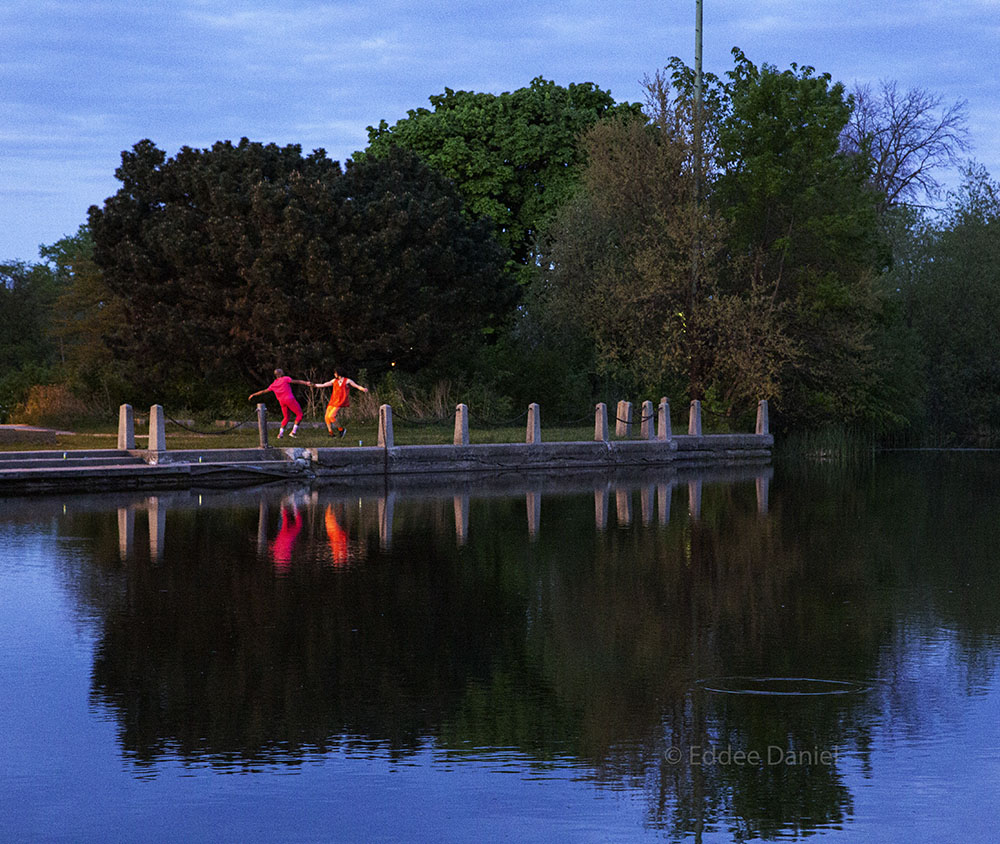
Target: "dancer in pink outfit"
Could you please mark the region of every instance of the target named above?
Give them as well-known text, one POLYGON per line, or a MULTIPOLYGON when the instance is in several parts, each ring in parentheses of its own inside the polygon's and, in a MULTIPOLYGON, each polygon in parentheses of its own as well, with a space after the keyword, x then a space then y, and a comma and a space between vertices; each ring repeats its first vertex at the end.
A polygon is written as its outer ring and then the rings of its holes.
POLYGON ((275 380, 267 387, 250 395, 248 399, 250 400, 269 391, 273 392, 278 401, 283 414, 278 438, 282 438, 289 419, 290 412, 295 417, 293 427, 289 434, 290 437, 296 437, 299 423, 302 417, 302 410, 292 391, 291 384, 298 384, 310 386, 310 381, 296 380, 284 374, 282 368, 274 369, 275 380))

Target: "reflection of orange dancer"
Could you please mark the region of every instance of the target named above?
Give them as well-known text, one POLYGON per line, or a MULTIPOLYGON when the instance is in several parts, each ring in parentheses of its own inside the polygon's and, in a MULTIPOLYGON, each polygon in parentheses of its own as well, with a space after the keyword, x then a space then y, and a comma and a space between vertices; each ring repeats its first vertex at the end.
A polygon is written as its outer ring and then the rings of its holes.
POLYGON ((293 548, 303 525, 303 520, 293 500, 291 507, 293 514, 292 520, 290 521, 287 507, 283 501, 281 507, 281 520, 279 532, 270 545, 275 570, 280 573, 286 573, 290 566, 293 548))
POLYGON ((332 561, 334 566, 342 566, 348 564, 350 555, 349 544, 349 537, 339 524, 336 517, 332 505, 328 504, 325 511, 325 525, 332 554, 332 561))

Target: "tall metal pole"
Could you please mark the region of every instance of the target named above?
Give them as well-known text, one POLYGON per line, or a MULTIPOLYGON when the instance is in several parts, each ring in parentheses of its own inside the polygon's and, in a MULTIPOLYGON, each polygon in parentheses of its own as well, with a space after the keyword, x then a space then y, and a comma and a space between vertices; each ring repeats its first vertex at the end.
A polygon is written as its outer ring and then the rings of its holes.
POLYGON ((696 199, 700 198, 701 177, 701 160, 702 154, 701 143, 703 84, 702 61, 703 0, 696 0, 695 43, 694 63, 695 79, 693 114, 694 144, 696 183, 695 187, 696 199))
POLYGON ((695 41, 694 70, 695 74, 694 87, 694 100, 692 108, 693 143, 694 201, 695 229, 693 249, 691 286, 692 304, 697 291, 699 241, 700 221, 698 217, 702 186, 702 102, 703 98, 702 53, 703 0, 696 0, 695 41))
MULTIPOLYGON (((695 43, 695 79, 694 100, 692 105, 693 155, 693 180, 692 227, 690 297, 688 311, 688 331, 694 334, 699 329, 695 324, 695 303, 697 299, 699 283, 699 273, 701 218, 700 204, 702 188, 702 112, 702 6, 703 0, 696 0, 695 43)), ((702 399, 700 380, 700 362, 692 355, 689 366, 689 385, 690 399, 702 399)))

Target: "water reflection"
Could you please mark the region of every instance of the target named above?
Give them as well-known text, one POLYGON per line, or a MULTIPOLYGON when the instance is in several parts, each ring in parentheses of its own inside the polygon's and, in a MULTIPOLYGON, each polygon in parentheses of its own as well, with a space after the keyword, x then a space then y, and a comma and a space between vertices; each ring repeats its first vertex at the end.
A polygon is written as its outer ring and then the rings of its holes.
MULTIPOLYGON (((257 534, 259 552, 267 547, 277 572, 285 573, 291 564, 294 548, 304 525, 303 511, 314 510, 318 498, 315 492, 310 496, 300 489, 279 497, 277 532, 272 535, 269 518, 274 504, 265 493, 259 498, 257 534)), ((595 526, 599 532, 607 529, 610 493, 614 492, 617 526, 630 526, 633 519, 633 499, 638 488, 642 526, 649 527, 656 511, 659 525, 664 526, 669 522, 675 482, 613 487, 603 478, 594 484, 595 526)), ((168 492, 158 495, 146 495, 128 505, 117 507, 120 558, 124 561, 133 555, 136 512, 146 511, 148 519, 149 547, 151 560, 162 560, 166 528, 166 513, 172 507, 188 507, 196 496, 200 507, 205 492, 168 492)), ((346 538, 335 510, 340 510, 342 520, 346 502, 341 500, 336 508, 328 504, 323 518, 335 564, 342 565, 350 555, 346 538)), ((758 467, 749 471, 730 470, 719 475, 723 480, 732 481, 742 474, 755 484, 758 514, 767 514, 771 467, 758 467)), ((379 547, 384 550, 391 549, 393 522, 397 491, 390 490, 375 499, 378 515, 379 547)), ((460 547, 468 542, 470 495, 465 492, 452 498, 456 544, 460 547)), ((527 535, 534 540, 539 532, 541 520, 542 489, 534 489, 524 493, 527 535)), ((700 516, 703 478, 687 481, 688 513, 694 520, 700 516)), ((548 489, 553 495, 579 489, 580 482, 560 484, 549 479, 548 489)), ((490 494, 489 484, 482 484, 479 494, 490 494)), ((500 488, 501 495, 510 485, 504 484, 500 488)))
POLYGON ((647 826, 686 838, 718 833, 741 839, 803 834, 857 823, 860 780, 873 777, 889 736, 906 734, 914 744, 943 729, 929 711, 961 724, 965 697, 993 695, 1000 629, 994 515, 1000 500, 1000 473, 950 475, 903 466, 860 482, 805 475, 775 479, 771 469, 691 476, 639 472, 629 479, 586 476, 525 482, 503 477, 485 485, 272 487, 233 493, 185 492, 83 499, 33 501, 31 518, 55 517, 67 535, 93 537, 93 547, 78 565, 102 576, 67 578, 98 624, 91 684, 92 704, 115 719, 123 752, 137 771, 155 773, 164 759, 236 769, 297 765, 328 753, 414 759, 429 747, 456 764, 503 754, 526 776, 569 766, 601 788, 626 788, 644 794, 647 826), (719 694, 706 678, 801 678, 856 683, 871 690, 848 694, 719 694), (952 686, 942 678, 936 693, 917 682, 945 658, 964 668, 952 686), (908 515, 929 512, 952 525, 947 535, 908 515))

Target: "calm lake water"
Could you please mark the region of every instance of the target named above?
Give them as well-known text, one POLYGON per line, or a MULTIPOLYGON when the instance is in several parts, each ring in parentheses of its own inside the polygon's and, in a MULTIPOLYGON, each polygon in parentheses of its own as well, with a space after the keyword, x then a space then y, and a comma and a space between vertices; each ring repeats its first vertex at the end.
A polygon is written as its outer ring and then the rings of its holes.
POLYGON ((891 454, 849 471, 820 466, 678 474, 582 475, 564 479, 497 478, 426 487, 359 485, 0 499, 0 836, 3 840, 534 841, 538 842, 823 840, 894 842, 995 841, 1000 758, 1000 459, 991 454, 891 454))

